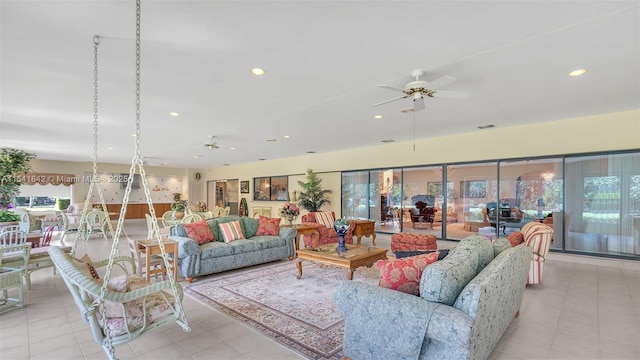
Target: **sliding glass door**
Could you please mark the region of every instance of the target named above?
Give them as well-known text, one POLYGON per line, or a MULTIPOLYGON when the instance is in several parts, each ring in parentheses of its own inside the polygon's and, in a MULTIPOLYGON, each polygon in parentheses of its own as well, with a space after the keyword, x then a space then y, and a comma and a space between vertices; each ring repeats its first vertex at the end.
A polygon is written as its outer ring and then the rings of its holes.
POLYGON ((371 219, 376 221, 376 231, 387 233, 407 232, 433 234, 442 239, 460 240, 471 234, 479 234, 494 238, 500 236, 504 237, 521 229, 524 224, 534 221, 544 223, 552 227, 554 232, 551 248, 560 251, 571 251, 621 257, 638 257, 640 253, 640 152, 582 155, 546 158, 506 160, 475 163, 345 172, 342 176, 343 215, 349 218, 371 219))
POLYGON ((570 250, 610 254, 611 255, 640 255, 640 156, 636 154, 615 154, 611 155, 571 157, 566 159, 567 203, 565 215, 567 226, 566 250, 570 250))

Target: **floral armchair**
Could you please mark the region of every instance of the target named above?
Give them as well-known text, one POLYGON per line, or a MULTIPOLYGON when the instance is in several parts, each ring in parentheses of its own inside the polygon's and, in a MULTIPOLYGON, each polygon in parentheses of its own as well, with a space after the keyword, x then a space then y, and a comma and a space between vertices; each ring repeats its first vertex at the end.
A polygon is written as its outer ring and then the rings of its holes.
MULTIPOLYGON (((311 243, 313 237, 304 237, 305 247, 310 247, 333 243, 338 243, 339 239, 338 235, 332 226, 328 226, 322 223, 327 219, 318 219, 322 216, 324 218, 330 218, 332 224, 335 219, 335 212, 311 212, 302 216, 302 224, 310 223, 319 225, 317 229, 319 233, 318 243, 311 243), (316 214, 320 214, 317 217, 316 214)), ((353 245, 353 232, 355 225, 352 221, 350 227, 345 237, 345 242, 353 245)))

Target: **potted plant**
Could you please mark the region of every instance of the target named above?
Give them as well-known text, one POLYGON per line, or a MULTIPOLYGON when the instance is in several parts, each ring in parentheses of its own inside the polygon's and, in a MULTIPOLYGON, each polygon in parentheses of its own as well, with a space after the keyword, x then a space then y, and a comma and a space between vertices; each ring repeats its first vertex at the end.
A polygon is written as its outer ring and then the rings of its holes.
POLYGON ((2 209, 1 211, 0 209, 0 229, 1 229, 6 226, 11 225, 15 225, 19 224, 21 217, 20 215, 6 209, 2 209))
POLYGON ((331 194, 332 190, 323 190, 321 184, 322 180, 312 169, 308 169, 306 175, 307 182, 299 181, 297 182, 302 189, 298 198, 299 205, 310 212, 316 212, 320 210, 324 204, 330 204, 330 201, 326 195, 331 194))
POLYGON ((6 209, 11 202, 13 197, 17 196, 20 192, 21 179, 20 176, 26 174, 31 170, 30 163, 32 159, 36 158, 35 154, 29 153, 22 150, 11 148, 2 148, 0 152, 0 209, 6 209))
POLYGON ((184 213, 187 207, 187 201, 185 200, 173 200, 175 201, 171 203, 171 208, 173 211, 173 215, 171 216, 177 219, 180 219, 184 217, 184 213))

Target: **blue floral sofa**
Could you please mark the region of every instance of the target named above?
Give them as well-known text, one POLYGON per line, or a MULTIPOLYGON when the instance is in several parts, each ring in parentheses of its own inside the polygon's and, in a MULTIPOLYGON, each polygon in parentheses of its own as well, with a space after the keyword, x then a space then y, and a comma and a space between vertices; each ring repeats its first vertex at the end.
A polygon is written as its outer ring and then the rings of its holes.
POLYGON ((173 240, 178 242, 178 272, 190 283, 195 277, 278 260, 288 258, 292 258, 295 254, 295 242, 296 230, 292 228, 280 228, 278 236, 256 236, 260 220, 247 217, 228 216, 205 220, 214 236, 215 241, 199 245, 196 241, 189 238, 182 224, 171 227, 169 239, 173 240), (224 243, 218 224, 239 221, 245 239, 233 241, 228 243, 224 243))
POLYGON ((420 297, 355 281, 345 281, 339 288, 335 296, 335 301, 345 321, 343 353, 347 358, 360 359, 486 359, 520 309, 533 250, 521 245, 512 248, 506 239, 498 239, 494 244, 483 236, 473 235, 463 240, 443 259, 427 266, 422 275, 420 285, 420 297))

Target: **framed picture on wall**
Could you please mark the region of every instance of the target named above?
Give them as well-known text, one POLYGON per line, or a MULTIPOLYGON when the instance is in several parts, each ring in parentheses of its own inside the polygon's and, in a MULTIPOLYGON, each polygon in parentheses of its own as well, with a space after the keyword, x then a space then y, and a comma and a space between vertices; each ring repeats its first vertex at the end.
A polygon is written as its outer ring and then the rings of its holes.
POLYGON ((475 181, 460 181, 460 189, 461 197, 466 198, 485 198, 486 194, 487 182, 484 180, 479 180, 475 181))
MULTIPOLYGON (((442 195, 442 182, 428 182, 427 185, 427 194, 429 195, 440 196, 442 195)), ((452 198, 454 197, 454 186, 453 182, 447 182, 447 197, 452 198)))
POLYGON ((249 193, 249 181, 241 181, 240 184, 240 192, 243 193, 249 193))

